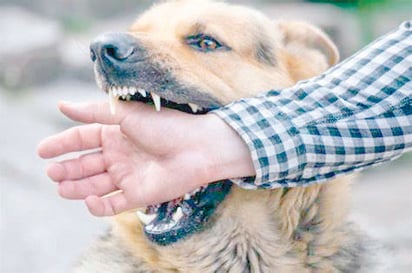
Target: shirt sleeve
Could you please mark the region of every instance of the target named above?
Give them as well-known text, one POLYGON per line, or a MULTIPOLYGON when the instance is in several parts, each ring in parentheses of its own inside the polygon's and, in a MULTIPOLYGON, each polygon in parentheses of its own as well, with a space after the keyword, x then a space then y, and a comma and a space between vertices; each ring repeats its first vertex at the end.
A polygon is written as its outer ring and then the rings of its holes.
POLYGON ((248 189, 304 186, 325 181, 331 178, 396 158, 412 148, 412 20, 402 24, 397 30, 382 37, 346 60, 316 78, 300 82, 293 87, 281 91, 273 90, 254 98, 243 99, 212 112, 225 121, 239 134, 249 147, 256 172, 256 177, 231 180, 236 184, 248 189))

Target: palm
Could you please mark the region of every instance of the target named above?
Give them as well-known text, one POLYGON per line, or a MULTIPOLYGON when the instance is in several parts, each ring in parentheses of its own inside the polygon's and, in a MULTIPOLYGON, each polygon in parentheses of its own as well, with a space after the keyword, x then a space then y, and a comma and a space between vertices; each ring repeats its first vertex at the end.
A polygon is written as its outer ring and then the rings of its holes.
POLYGON ((137 167, 132 163, 138 160, 138 156, 135 150, 135 146, 131 143, 127 137, 122 134, 118 126, 103 125, 101 136, 101 151, 102 161, 104 162, 105 170, 109 175, 113 183, 116 188, 121 189, 121 185, 120 183, 123 175, 133 173, 137 167))
POLYGON ((101 137, 103 159, 106 167, 106 171, 110 177, 113 184, 113 188, 123 191, 126 198, 132 202, 141 202, 145 204, 153 204, 162 201, 168 201, 196 188, 202 175, 197 171, 199 168, 190 168, 191 163, 195 162, 198 163, 200 159, 193 153, 182 145, 183 141, 179 136, 181 134, 173 127, 176 132, 171 133, 174 137, 165 142, 164 138, 165 130, 172 130, 172 128, 168 128, 167 124, 161 128, 141 131, 134 129, 136 128, 134 119, 122 123, 122 129, 118 126, 103 126, 101 137), (176 181, 180 182, 181 187, 176 187, 176 181), (167 189, 167 191, 159 191, 159 188, 167 189), (147 193, 142 196, 142 192, 147 193), (182 166, 187 166, 183 169, 182 170, 182 166))

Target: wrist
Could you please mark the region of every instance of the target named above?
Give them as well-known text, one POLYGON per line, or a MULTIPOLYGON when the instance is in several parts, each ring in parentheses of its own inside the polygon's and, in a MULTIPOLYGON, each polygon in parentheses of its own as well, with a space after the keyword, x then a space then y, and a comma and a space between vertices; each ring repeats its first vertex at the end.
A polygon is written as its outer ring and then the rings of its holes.
POLYGON ((205 156, 207 179, 207 181, 212 182, 227 179, 253 176, 255 175, 255 171, 252 158, 248 147, 238 133, 223 120, 214 114, 208 114, 201 117, 202 119, 201 126, 202 126, 199 145, 200 152, 205 156))

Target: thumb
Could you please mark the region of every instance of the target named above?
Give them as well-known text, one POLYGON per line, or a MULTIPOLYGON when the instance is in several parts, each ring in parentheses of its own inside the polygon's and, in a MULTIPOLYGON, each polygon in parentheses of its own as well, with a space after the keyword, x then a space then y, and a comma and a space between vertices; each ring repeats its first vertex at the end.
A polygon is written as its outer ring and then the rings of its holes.
POLYGON ((123 119, 134 109, 142 103, 133 103, 133 105, 119 101, 115 111, 113 112, 110 110, 109 103, 105 102, 95 102, 79 103, 63 102, 59 102, 58 107, 60 111, 70 119, 84 123, 88 123, 113 124, 120 124, 123 119))

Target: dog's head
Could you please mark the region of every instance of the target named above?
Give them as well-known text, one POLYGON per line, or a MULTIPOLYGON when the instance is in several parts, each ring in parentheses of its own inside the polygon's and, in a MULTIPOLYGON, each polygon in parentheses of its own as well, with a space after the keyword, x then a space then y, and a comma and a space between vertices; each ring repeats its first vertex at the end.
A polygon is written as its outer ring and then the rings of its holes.
MULTIPOLYGON (((96 78, 99 86, 109 94, 113 110, 116 100, 139 101, 154 104, 159 112, 162 106, 196 114, 202 114, 237 99, 254 95, 260 92, 287 87, 299 80, 317 75, 336 62, 339 56, 334 45, 325 34, 313 26, 300 22, 274 22, 256 11, 243 7, 204 0, 174 0, 156 5, 139 17, 125 33, 108 33, 100 36, 91 44, 91 56, 95 64, 96 78)), ((231 182, 220 182, 198 190, 179 199, 161 205, 148 207, 145 214, 139 214, 145 223, 145 232, 151 240, 161 244, 168 244, 200 229, 229 191, 231 182)))

